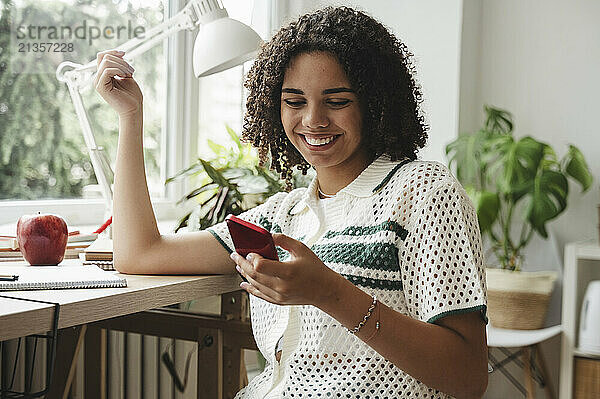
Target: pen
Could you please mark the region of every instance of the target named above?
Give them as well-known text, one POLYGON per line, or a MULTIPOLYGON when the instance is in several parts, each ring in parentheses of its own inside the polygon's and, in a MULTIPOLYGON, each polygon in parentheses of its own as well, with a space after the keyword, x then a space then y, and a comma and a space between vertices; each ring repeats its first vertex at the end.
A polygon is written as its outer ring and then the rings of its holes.
POLYGON ((0 275, 0 281, 15 281, 19 279, 19 276, 17 275, 0 275))
POLYGON ((103 232, 112 222, 112 216, 107 220, 106 220, 102 226, 94 232, 99 234, 103 232))

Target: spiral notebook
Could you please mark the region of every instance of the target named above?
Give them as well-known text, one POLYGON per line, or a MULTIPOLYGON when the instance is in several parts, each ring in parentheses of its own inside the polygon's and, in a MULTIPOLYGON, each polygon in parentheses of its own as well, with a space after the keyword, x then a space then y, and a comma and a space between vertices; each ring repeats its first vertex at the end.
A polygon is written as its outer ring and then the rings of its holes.
POLYGON ((0 291, 27 290, 65 289, 78 288, 103 288, 126 287, 127 283, 126 279, 114 273, 105 271, 94 265, 81 265, 80 260, 75 263, 67 260, 57 266, 31 266, 23 264, 17 265, 9 265, 5 263, 0 266, 0 275, 7 276, 11 275, 18 276, 18 279, 14 281, 8 281, 0 280, 0 291))

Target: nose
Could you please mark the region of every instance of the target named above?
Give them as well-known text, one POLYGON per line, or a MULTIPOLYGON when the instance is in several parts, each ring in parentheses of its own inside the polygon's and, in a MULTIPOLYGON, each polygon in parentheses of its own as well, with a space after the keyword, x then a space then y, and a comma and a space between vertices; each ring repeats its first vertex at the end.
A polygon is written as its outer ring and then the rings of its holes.
POLYGON ((306 111, 302 118, 302 122, 305 127, 316 129, 319 128, 326 127, 329 125, 329 121, 326 110, 322 106, 315 104, 306 108, 306 111))

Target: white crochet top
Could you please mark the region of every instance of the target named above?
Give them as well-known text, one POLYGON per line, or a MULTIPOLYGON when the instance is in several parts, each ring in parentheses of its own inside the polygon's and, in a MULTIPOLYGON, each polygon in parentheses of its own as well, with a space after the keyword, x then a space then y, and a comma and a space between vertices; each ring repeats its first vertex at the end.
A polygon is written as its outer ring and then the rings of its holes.
MULTIPOLYGON (((482 264, 481 240, 475 209, 462 187, 443 164, 429 161, 393 162, 381 155, 324 207, 318 205, 316 177, 308 187, 273 195, 265 203, 242 214, 241 218, 260 225, 272 232, 281 232, 305 243, 329 267, 392 309, 421 321, 431 323, 450 314, 478 311, 487 324, 485 270, 482 264)), ((257 345, 266 360, 265 369, 237 394, 235 398, 315 398, 319 397, 348 398, 447 398, 451 396, 425 385, 387 360, 329 315, 313 305, 277 306, 250 294, 252 328, 257 345), (281 361, 275 359, 276 344, 283 335, 281 361)), ((225 223, 220 223, 208 229, 230 253, 233 245, 225 223)), ((290 254, 278 247, 280 260, 285 261, 290 254)), ((357 314, 363 315, 367 309, 357 309, 357 314)))

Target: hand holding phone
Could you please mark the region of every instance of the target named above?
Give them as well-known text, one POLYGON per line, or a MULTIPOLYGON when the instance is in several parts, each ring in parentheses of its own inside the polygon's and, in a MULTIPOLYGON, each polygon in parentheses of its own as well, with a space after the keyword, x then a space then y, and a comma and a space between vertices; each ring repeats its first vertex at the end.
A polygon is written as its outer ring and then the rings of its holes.
MULTIPOLYGON (((275 260, 279 260, 273 239, 269 231, 261 227, 232 215, 228 215, 225 220, 229 230, 236 252, 245 258, 250 253, 256 253, 267 259, 275 260)), ((242 280, 247 281, 242 275, 242 280)))

